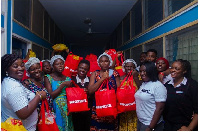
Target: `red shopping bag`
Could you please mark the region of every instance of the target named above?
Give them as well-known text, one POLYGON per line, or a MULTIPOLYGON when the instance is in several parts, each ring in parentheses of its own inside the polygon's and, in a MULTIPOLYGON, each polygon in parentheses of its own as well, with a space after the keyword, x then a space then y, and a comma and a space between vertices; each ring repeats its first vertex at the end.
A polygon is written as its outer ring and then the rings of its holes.
POLYGON ((66 88, 66 91, 67 102, 68 110, 68 114, 72 112, 76 112, 87 111, 91 110, 88 107, 88 102, 87 95, 84 90, 85 89, 80 88, 73 80, 72 82, 75 86, 76 87, 66 88))
POLYGON ((115 49, 111 49, 107 50, 104 52, 111 56, 112 60, 114 61, 117 56, 117 53, 115 49))
POLYGON ((42 101, 40 114, 39 117, 39 123, 37 124, 39 132, 40 131, 59 131, 58 127, 56 123, 54 114, 49 110, 49 106, 47 101, 46 99, 42 101), (46 108, 46 112, 45 110, 46 108))
POLYGON ((88 77, 90 77, 92 73, 93 72, 97 70, 100 70, 100 66, 99 68, 97 61, 97 56, 93 54, 90 54, 86 56, 85 59, 86 61, 87 59, 90 63, 90 69, 88 73, 87 74, 88 77))
POLYGON ((119 58, 117 56, 116 60, 116 64, 115 69, 119 74, 120 76, 124 76, 125 74, 125 73, 122 69, 122 65, 124 61, 124 58, 123 53, 120 53, 119 56, 119 58), (118 59, 120 58, 120 60, 118 59))
POLYGON ((134 98, 136 88, 137 87, 133 86, 133 79, 132 72, 130 72, 121 83, 121 84, 117 89, 116 95, 117 97, 117 109, 118 113, 120 113, 130 111, 136 110, 135 96, 134 98))
POLYGON ((108 80, 107 80, 103 82, 98 91, 95 92, 96 108, 96 112, 98 117, 113 116, 114 116, 115 119, 117 115, 116 98, 115 90, 110 90, 108 84, 108 80), (102 89, 105 84, 106 86, 106 88, 104 89, 102 89))
POLYGON ((75 76, 77 75, 77 70, 79 62, 83 59, 83 58, 73 54, 74 53, 70 52, 65 61, 64 68, 65 66, 63 73, 62 71, 63 75, 70 77, 73 76, 75 76))

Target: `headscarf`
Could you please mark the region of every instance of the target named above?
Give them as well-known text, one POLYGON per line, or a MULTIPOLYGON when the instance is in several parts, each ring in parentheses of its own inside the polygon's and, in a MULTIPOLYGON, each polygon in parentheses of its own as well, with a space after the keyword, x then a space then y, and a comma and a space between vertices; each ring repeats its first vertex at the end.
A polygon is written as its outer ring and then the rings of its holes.
POLYGON ((167 70, 169 68, 169 64, 168 60, 162 57, 158 58, 156 61, 156 65, 159 60, 163 60, 165 62, 167 70))
POLYGON ((108 57, 110 62, 110 66, 112 66, 113 62, 111 56, 104 52, 104 53, 99 56, 97 60, 98 65, 100 68, 99 61, 102 56, 107 56, 108 57))
POLYGON ((64 61, 65 62, 64 58, 60 55, 55 55, 51 58, 50 63, 53 68, 53 64, 55 60, 60 59, 64 61))
POLYGON ((29 58, 29 60, 25 63, 25 67, 26 71, 28 71, 30 67, 34 64, 35 64, 39 63, 40 65, 40 60, 39 59, 35 57, 33 57, 29 58))
POLYGON ((123 72, 125 72, 125 67, 124 67, 126 63, 130 62, 134 64, 135 66, 136 67, 137 67, 137 63, 132 59, 127 59, 123 62, 122 67, 123 72))

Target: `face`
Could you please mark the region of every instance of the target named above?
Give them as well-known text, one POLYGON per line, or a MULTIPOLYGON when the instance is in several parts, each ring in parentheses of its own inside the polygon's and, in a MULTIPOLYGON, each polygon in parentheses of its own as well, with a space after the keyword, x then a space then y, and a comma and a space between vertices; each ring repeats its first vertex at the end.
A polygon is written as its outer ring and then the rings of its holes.
POLYGON ((140 62, 143 63, 144 62, 146 58, 146 53, 145 55, 144 53, 140 55, 140 62))
POLYGON ((125 72, 128 73, 133 70, 135 69, 135 65, 131 62, 127 62, 124 67, 125 68, 125 72))
POLYGON ((31 65, 28 71, 30 75, 31 78, 35 78, 36 79, 41 77, 41 67, 39 63, 38 63, 31 65))
POLYGON ((19 80, 21 80, 23 76, 25 68, 24 63, 22 60, 23 59, 18 59, 8 68, 7 73, 8 71, 8 76, 12 77, 13 78, 19 80))
POLYGON ((158 72, 161 72, 166 70, 167 69, 166 65, 167 66, 164 60, 161 60, 157 61, 156 65, 158 72))
POLYGON ((78 76, 81 78, 85 78, 87 73, 89 70, 89 66, 87 64, 83 63, 82 63, 78 66, 78 70, 77 70, 78 72, 78 76))
POLYGON ((102 56, 99 60, 99 64, 102 70, 108 70, 110 65, 110 61, 108 57, 106 56, 102 56))
POLYGON ((49 74, 50 74, 52 69, 51 70, 51 66, 49 62, 48 61, 44 61, 42 65, 42 69, 44 73, 49 74))
POLYGON ((174 62, 171 67, 170 71, 172 79, 173 78, 178 78, 176 79, 184 77, 184 75, 186 72, 183 68, 181 64, 181 62, 174 62))
POLYGON ((146 58, 147 61, 156 62, 156 60, 157 58, 155 53, 153 52, 148 52, 146 58))
POLYGON ((146 68, 143 64, 140 68, 139 73, 141 77, 144 82, 147 82, 151 79, 147 76, 146 72, 146 68))
POLYGON ((57 72, 63 72, 64 68, 64 61, 61 59, 56 59, 53 64, 54 71, 57 72))

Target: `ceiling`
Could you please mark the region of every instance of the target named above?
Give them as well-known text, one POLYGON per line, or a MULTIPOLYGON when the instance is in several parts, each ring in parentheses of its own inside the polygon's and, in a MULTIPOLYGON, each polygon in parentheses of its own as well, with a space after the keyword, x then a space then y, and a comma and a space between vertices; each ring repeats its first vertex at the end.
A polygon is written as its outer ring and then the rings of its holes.
POLYGON ((93 44, 98 45, 105 45, 108 41, 109 37, 111 34, 120 23, 130 10, 137 0, 39 0, 50 16, 54 21, 56 24, 62 31, 64 33, 67 44, 72 45, 89 45, 93 44), (88 23, 84 23, 85 18, 90 18, 91 20, 91 32, 99 32, 101 33, 97 33, 87 34, 89 27, 88 23))

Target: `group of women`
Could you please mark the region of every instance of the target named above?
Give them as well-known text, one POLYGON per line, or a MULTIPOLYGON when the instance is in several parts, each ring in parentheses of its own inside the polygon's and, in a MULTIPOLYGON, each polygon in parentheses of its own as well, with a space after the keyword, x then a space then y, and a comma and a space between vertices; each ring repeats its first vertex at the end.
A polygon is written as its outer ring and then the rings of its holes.
POLYGON ((30 58, 25 64, 17 55, 11 54, 6 54, 1 59, 2 68, 1 69, 2 82, 1 87, 1 118, 3 122, 10 117, 17 119, 21 119, 25 128, 32 131, 37 130, 38 113, 40 112, 40 107, 42 99, 47 99, 51 110, 56 114, 56 123, 60 131, 73 131, 108 130, 131 131, 157 130, 159 131, 166 130, 170 131, 179 130, 197 130, 198 118, 198 83, 191 78, 191 67, 189 62, 185 60, 179 59, 173 62, 169 69, 169 62, 164 58, 157 58, 157 53, 150 49, 147 53, 141 53, 141 64, 137 67, 136 62, 132 59, 126 59, 122 65, 125 75, 121 77, 116 70, 110 68, 114 62, 109 54, 104 53, 99 56, 97 60, 98 64, 101 69, 93 72, 90 77, 87 77, 87 73, 90 68, 90 62, 86 60, 81 60, 78 66, 78 72, 77 76, 67 77, 62 74, 64 67, 65 59, 60 55, 54 55, 50 61, 46 60, 42 62, 42 71, 41 69, 40 60, 34 57, 30 58), (121 83, 131 72, 133 79, 133 84, 136 88, 135 98, 136 104, 136 111, 130 111, 118 114, 117 119, 111 116, 103 117, 98 117, 96 113, 96 108, 95 93, 107 78, 109 85, 109 89, 117 90, 121 83), (68 115, 67 97, 66 96, 65 88, 72 87, 71 80, 78 84, 80 88, 84 89, 88 96, 88 106, 91 111, 73 113, 68 115), (21 81, 25 68, 29 76, 30 77, 26 80, 21 81), (169 71, 169 75, 165 76, 165 71, 169 71))

